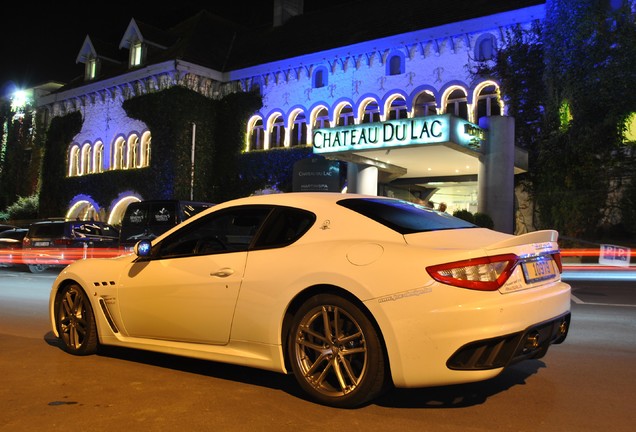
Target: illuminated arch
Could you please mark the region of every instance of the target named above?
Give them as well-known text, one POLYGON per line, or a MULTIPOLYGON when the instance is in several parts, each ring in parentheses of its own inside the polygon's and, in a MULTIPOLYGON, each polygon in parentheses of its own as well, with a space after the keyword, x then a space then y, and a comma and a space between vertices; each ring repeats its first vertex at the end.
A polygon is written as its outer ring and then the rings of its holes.
POLYGON ((463 85, 451 85, 446 88, 442 95, 440 107, 441 107, 442 113, 447 113, 469 120, 472 115, 472 107, 468 100, 468 93, 463 85))
POLYGON ((113 156, 111 166, 113 170, 124 169, 126 165, 126 155, 127 157, 126 141, 121 135, 115 139, 115 142, 113 148, 113 156))
POLYGON ((429 86, 423 86, 416 89, 412 94, 410 99, 411 113, 411 117, 418 117, 435 115, 439 114, 438 103, 439 99, 437 91, 433 88, 429 86))
POLYGON ((263 122, 263 118, 259 115, 254 115, 248 120, 247 127, 245 145, 245 151, 260 150, 264 149, 265 134, 263 122))
POLYGON ((267 121, 267 126, 265 136, 265 149, 280 148, 285 146, 285 127, 283 114, 279 111, 271 113, 267 121))
POLYGON ((139 137, 136 133, 132 133, 127 140, 127 154, 125 167, 126 169, 137 168, 139 167, 140 151, 140 142, 139 137))
POLYGON ((141 198, 135 195, 129 194, 124 194, 117 199, 111 206, 111 210, 110 214, 108 218, 108 224, 118 227, 120 227, 125 211, 129 204, 133 202, 137 202, 141 201, 141 198))
POLYGON ((71 204, 65 215, 65 220, 87 220, 100 221, 100 207, 91 197, 84 195, 77 195, 71 200, 71 204))
POLYGON ((80 158, 79 175, 84 175, 92 173, 92 164, 91 166, 92 159, 91 155, 92 151, 92 146, 88 142, 83 145, 81 149, 80 158))
POLYGON ((139 167, 146 167, 150 166, 151 147, 151 143, 152 137, 150 131, 145 131, 142 135, 141 139, 140 148, 140 162, 139 167))
POLYGON ((285 144, 291 147, 306 145, 308 141, 307 137, 309 127, 306 114, 304 109, 300 107, 293 109, 288 116, 288 123, 286 129, 286 133, 285 144))
POLYGON ((67 172, 69 177, 76 176, 80 175, 81 170, 80 163, 80 149, 78 144, 73 144, 69 150, 68 159, 68 170, 67 172))
POLYGON ((381 120, 384 121, 394 119, 402 119, 411 117, 411 111, 407 103, 407 99, 406 95, 400 92, 396 92, 389 95, 385 100, 383 104, 383 109, 384 115, 381 116, 381 120))
POLYGON ((337 103, 334 108, 333 113, 333 118, 331 122, 332 127, 339 126, 345 126, 354 125, 356 122, 356 116, 353 107, 353 102, 349 100, 342 100, 337 103))
POLYGON ((93 173, 102 173, 104 166, 103 167, 104 159, 104 145, 102 141, 97 141, 94 145, 92 167, 93 165, 93 173))
POLYGON ((505 105, 499 94, 500 86, 494 81, 488 80, 478 84, 474 89, 472 98, 474 107, 472 117, 469 121, 476 123, 480 117, 495 115, 504 115, 505 109, 505 105))
POLYGON ((381 106, 376 98, 372 96, 367 96, 360 100, 358 105, 357 112, 356 124, 368 123, 372 123, 376 122, 381 121, 382 115, 381 106))
POLYGON ((329 117, 329 108, 325 105, 318 105, 313 107, 311 111, 309 121, 307 134, 308 136, 308 144, 313 144, 313 130, 318 129, 331 127, 331 123, 329 117))

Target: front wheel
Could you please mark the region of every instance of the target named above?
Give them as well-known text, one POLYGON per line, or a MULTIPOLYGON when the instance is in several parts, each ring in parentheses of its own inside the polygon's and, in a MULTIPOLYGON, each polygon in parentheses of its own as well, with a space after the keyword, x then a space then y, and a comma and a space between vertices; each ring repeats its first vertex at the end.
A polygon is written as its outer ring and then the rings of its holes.
POLYGON ((96 353, 98 344, 96 324, 93 311, 90 302, 82 288, 76 284, 72 284, 63 288, 58 295, 55 310, 55 323, 60 337, 64 345, 64 349, 68 352, 75 355, 87 355, 96 353))
POLYGON ((373 324, 357 306, 341 297, 328 294, 321 294, 313 297, 303 304, 295 315, 288 340, 288 346, 293 374, 301 387, 310 398, 321 404, 343 408, 353 408, 371 400, 378 396, 385 387, 386 370, 382 345, 373 324))

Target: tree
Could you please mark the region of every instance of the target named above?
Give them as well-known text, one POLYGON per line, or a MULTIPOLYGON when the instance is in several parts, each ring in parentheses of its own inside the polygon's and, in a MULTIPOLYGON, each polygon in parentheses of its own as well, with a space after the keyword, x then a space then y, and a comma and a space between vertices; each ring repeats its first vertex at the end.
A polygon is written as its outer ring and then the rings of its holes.
POLYGON ((547 0, 545 21, 529 29, 517 28, 509 32, 494 62, 480 64, 473 70, 477 74, 489 74, 500 81, 504 100, 508 105, 508 113, 517 119, 517 145, 526 148, 529 153, 531 195, 538 213, 535 222, 538 228, 553 228, 570 237, 595 236, 600 223, 618 219, 614 213, 621 208, 612 201, 624 188, 625 183, 633 183, 633 172, 625 176, 627 165, 631 160, 624 137, 626 120, 636 109, 636 27, 628 1, 613 9, 612 3, 600 0, 547 0))

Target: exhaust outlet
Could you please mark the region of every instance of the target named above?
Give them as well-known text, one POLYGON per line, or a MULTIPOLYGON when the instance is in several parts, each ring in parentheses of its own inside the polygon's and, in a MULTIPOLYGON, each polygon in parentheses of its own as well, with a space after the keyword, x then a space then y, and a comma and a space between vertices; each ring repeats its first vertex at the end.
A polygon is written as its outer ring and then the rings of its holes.
POLYGON ((535 331, 533 331, 527 335, 523 351, 526 352, 534 350, 538 348, 539 346, 539 333, 535 331))
POLYGON ((560 323, 558 330, 559 334, 559 336, 563 336, 567 334, 568 328, 568 324, 565 319, 560 323))

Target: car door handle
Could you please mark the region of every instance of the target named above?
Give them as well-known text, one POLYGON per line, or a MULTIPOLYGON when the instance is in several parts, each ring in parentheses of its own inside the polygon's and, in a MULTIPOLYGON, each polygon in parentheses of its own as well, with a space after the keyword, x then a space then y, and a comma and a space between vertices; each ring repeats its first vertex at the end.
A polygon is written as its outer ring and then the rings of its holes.
POLYGON ((220 277, 224 278, 225 277, 231 276, 234 272, 234 270, 230 268, 224 268, 214 272, 210 273, 211 276, 220 277))

